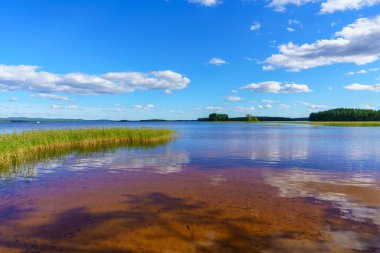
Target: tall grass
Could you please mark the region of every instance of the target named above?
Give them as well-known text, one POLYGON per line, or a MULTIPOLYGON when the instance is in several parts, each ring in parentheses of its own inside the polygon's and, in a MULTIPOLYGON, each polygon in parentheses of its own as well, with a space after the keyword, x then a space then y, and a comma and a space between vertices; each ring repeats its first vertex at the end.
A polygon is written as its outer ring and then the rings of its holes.
POLYGON ((102 147, 123 146, 121 145, 132 146, 142 146, 158 144, 169 141, 174 135, 174 131, 165 129, 159 129, 143 128, 139 129, 119 128, 87 128, 83 129, 69 129, 49 130, 27 131, 19 133, 0 134, 0 169, 3 170, 12 167, 16 167, 21 164, 34 162, 64 153, 66 153, 71 150, 90 150, 102 147))

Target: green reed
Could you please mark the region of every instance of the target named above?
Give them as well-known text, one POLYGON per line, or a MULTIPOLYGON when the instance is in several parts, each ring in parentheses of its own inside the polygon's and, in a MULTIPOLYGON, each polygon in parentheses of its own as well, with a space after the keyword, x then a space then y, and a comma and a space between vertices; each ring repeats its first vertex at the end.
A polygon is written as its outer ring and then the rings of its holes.
POLYGON ((66 154, 72 151, 83 152, 89 152, 103 148, 108 148, 124 146, 132 146, 147 147, 153 145, 162 144, 168 141, 174 136, 175 132, 171 130, 165 129, 141 128, 142 129, 122 128, 86 128, 84 129, 70 129, 48 130, 28 131, 17 133, 10 133, 0 134, 0 170, 3 172, 8 170, 12 167, 15 168, 26 163, 32 163, 47 159, 50 157, 58 157, 61 155, 66 154))

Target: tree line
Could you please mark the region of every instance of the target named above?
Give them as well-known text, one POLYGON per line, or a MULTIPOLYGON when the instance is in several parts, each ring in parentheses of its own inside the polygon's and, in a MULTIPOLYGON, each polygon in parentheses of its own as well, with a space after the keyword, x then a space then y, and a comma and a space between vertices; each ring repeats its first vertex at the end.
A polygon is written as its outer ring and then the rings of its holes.
POLYGON ((336 108, 338 109, 333 109, 325 111, 318 112, 312 113, 310 114, 309 119, 311 121, 380 121, 380 110, 362 109, 340 108, 336 108))
POLYGON ((260 120, 256 117, 250 114, 247 114, 246 117, 230 118, 229 118, 228 114, 225 114, 211 113, 208 118, 198 118, 198 121, 208 121, 212 122, 221 121, 241 121, 256 122, 260 120))

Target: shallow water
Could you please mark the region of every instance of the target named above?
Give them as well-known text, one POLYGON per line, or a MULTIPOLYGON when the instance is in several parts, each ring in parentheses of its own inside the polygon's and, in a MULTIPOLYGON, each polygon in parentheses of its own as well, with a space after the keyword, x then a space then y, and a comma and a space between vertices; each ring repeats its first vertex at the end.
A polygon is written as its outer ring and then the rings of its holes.
POLYGON ((179 123, 22 123, 0 124, 0 131, 17 131, 41 128, 107 127, 117 126, 140 127, 163 127, 177 130, 177 138, 168 144, 149 149, 122 148, 88 154, 72 154, 31 166, 10 178, 2 178, 0 189, 0 252, 352 252, 380 252, 380 128, 316 127, 307 125, 187 122, 179 123))

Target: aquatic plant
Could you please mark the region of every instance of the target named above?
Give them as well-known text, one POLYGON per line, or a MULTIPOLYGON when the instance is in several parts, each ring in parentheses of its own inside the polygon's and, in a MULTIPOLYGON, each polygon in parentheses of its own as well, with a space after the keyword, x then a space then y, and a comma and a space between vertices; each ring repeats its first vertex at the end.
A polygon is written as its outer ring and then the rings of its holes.
POLYGON ((48 158, 52 156, 56 157, 71 151, 75 151, 86 152, 86 150, 92 150, 103 147, 108 148, 115 146, 143 146, 159 144, 168 141, 174 136, 175 132, 171 130, 165 129, 141 128, 142 129, 122 128, 86 128, 82 129, 70 129, 48 130, 29 131, 0 134, 0 170, 5 171, 12 167, 16 167, 22 164, 34 162, 48 158))

